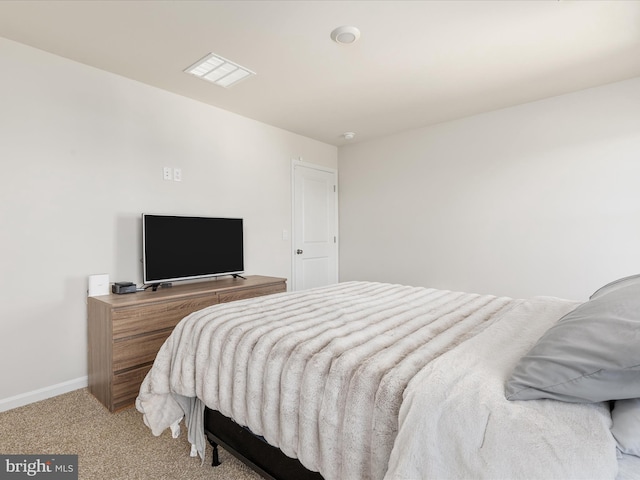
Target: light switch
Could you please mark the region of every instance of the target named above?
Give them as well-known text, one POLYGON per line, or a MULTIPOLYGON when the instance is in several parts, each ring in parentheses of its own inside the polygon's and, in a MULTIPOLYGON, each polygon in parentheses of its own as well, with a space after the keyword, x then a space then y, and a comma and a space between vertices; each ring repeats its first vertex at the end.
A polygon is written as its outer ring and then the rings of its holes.
POLYGON ((173 180, 177 182, 179 182, 183 179, 182 178, 181 168, 174 168, 173 171, 173 180))
POLYGON ((169 167, 164 167, 163 172, 163 179, 166 180, 172 180, 172 169, 169 167))

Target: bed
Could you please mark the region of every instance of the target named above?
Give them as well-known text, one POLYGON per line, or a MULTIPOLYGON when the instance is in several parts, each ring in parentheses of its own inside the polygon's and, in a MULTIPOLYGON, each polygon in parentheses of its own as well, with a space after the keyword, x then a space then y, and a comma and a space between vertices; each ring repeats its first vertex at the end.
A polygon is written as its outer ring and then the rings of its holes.
POLYGON ((386 479, 459 478, 640 478, 640 376, 639 372, 640 312, 640 294, 640 278, 633 277, 608 284, 584 304, 556 298, 519 299, 371 282, 347 282, 306 291, 285 293, 208 307, 183 319, 161 348, 135 403, 155 436, 169 428, 177 436, 183 420, 194 451, 204 457, 206 439, 231 450, 267 478, 386 479), (602 309, 614 312, 602 321, 602 309))

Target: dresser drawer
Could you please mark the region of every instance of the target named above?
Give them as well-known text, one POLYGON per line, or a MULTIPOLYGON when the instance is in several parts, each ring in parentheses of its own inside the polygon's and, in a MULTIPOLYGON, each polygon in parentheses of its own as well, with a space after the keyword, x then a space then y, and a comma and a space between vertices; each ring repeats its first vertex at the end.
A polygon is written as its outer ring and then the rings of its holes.
POLYGON ((112 396, 113 410, 116 410, 125 406, 131 405, 137 397, 139 392, 140 386, 145 377, 151 368, 151 364, 119 374, 113 376, 112 391, 112 396))
POLYGON ((277 285, 266 286, 249 289, 219 293, 218 296, 220 303, 228 302, 245 299, 267 295, 286 291, 286 285, 282 284, 275 284, 277 285))
POLYGON ((116 339, 133 336, 149 332, 173 327, 189 314, 211 305, 217 304, 218 300, 216 295, 175 300, 149 305, 144 308, 137 306, 127 307, 118 309, 113 312, 113 338, 116 339))
POLYGON ((119 372, 123 370, 153 362, 160 348, 172 330, 167 328, 166 330, 146 335, 113 342, 113 372, 119 372))

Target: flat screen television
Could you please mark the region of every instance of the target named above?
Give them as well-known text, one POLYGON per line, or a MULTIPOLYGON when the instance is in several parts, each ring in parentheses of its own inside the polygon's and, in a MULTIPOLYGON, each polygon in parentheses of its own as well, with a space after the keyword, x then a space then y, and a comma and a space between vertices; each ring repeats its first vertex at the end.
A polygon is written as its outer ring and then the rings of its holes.
POLYGON ((244 269, 243 250, 243 220, 239 218, 225 218, 167 215, 142 214, 143 283, 147 284, 156 284, 175 281, 242 273, 244 269))

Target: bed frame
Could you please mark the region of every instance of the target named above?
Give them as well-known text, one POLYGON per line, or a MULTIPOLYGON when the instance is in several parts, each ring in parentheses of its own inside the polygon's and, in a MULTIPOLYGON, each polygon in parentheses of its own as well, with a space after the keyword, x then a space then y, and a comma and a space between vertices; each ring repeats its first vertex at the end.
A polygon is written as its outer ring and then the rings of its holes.
POLYGON ((261 437, 255 435, 229 418, 216 411, 205 407, 204 422, 204 428, 206 437, 213 448, 212 466, 220 465, 218 454, 218 444, 265 478, 272 480, 324 480, 319 473, 308 470, 296 459, 290 458, 277 448, 269 444, 261 437))

